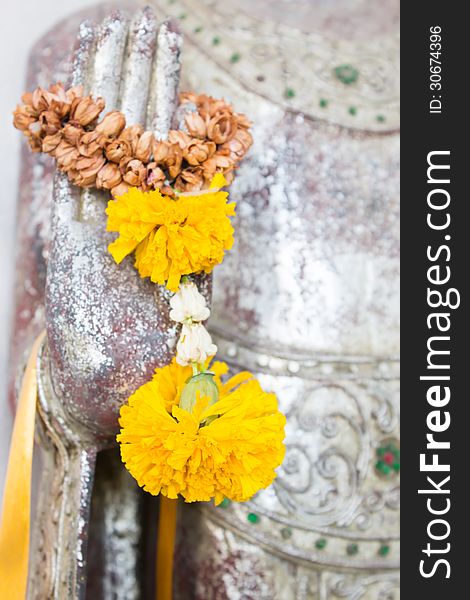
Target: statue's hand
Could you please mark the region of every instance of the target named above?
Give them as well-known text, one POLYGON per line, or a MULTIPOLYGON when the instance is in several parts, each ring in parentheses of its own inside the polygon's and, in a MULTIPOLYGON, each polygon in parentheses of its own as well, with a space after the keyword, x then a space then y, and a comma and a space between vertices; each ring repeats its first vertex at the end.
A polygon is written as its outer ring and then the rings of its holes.
MULTIPOLYGON (((116 235, 106 231, 106 206, 111 194, 94 190, 83 190, 73 186, 64 174, 58 174, 55 181, 51 247, 49 256, 46 292, 46 316, 52 381, 55 393, 67 414, 103 438, 113 436, 118 428, 117 417, 120 406, 135 389, 149 378, 155 367, 170 362, 176 342, 177 329, 168 316, 169 292, 164 288, 142 279, 134 268, 132 256, 117 265, 106 248, 116 235)), ((143 9, 129 23, 121 13, 113 13, 98 28, 83 24, 73 72, 73 85, 83 83, 86 91, 95 97, 102 96, 106 103, 106 112, 117 108, 125 114, 128 126, 138 123, 159 131, 170 126, 177 95, 181 38, 170 22, 159 24, 150 9, 143 9)))

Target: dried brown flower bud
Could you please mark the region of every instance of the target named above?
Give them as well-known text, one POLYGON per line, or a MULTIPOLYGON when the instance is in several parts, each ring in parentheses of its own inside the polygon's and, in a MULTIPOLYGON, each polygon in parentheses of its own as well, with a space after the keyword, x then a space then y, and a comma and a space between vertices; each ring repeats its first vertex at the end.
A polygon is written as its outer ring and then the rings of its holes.
POLYGON ((50 100, 50 106, 49 110, 53 111, 57 115, 60 120, 62 120, 67 117, 70 111, 70 104, 65 102, 59 101, 53 97, 50 100))
POLYGON ((104 154, 103 153, 103 150, 106 144, 107 138, 101 133, 94 130, 83 134, 80 140, 78 147, 79 152, 81 156, 86 157, 92 157, 104 154))
POLYGON ((150 189, 161 188, 165 180, 165 175, 162 169, 158 166, 156 162, 153 162, 147 165, 147 173, 145 182, 147 187, 150 189))
POLYGON ((63 171, 68 171, 72 168, 79 157, 79 153, 75 145, 70 144, 63 139, 59 144, 55 150, 55 155, 57 162, 58 168, 63 171))
POLYGON ((183 150, 188 147, 192 140, 190 136, 186 132, 179 130, 170 130, 168 137, 168 141, 172 144, 176 144, 183 150))
POLYGON ((102 121, 96 126, 95 131, 102 133, 105 136, 111 138, 117 137, 123 130, 125 128, 126 122, 124 115, 119 111, 111 111, 105 115, 102 121))
POLYGON ((154 161, 168 169, 169 174, 172 179, 176 178, 179 173, 180 172, 183 158, 183 153, 180 147, 177 143, 172 143, 168 141, 155 141, 153 145, 153 151, 154 161))
POLYGON ((81 187, 93 187, 96 182, 96 177, 98 173, 104 165, 106 161, 104 156, 97 156, 95 157, 80 157, 73 166, 77 173, 76 177, 73 178, 72 182, 81 187))
POLYGON ((130 186, 122 180, 119 184, 111 189, 111 193, 114 198, 118 197, 122 195, 127 192, 130 186))
POLYGON ((63 139, 67 141, 70 144, 74 145, 78 145, 82 137, 85 133, 82 127, 77 127, 69 123, 67 123, 62 130, 63 139))
POLYGON ((45 136, 42 142, 42 151, 51 155, 55 157, 55 151, 62 140, 62 131, 58 131, 58 132, 52 135, 45 136))
POLYGON ((119 139, 125 141, 129 143, 131 150, 131 152, 134 156, 137 146, 140 137, 144 133, 144 128, 140 125, 134 125, 124 129, 119 136, 119 139))
POLYGON ((203 118, 196 112, 191 112, 185 116, 185 122, 188 130, 191 135, 197 138, 205 139, 207 131, 206 124, 203 118))
POLYGON ((41 126, 43 135, 52 135, 58 131, 61 127, 61 122, 59 117, 54 111, 50 110, 46 110, 39 115, 39 122, 41 126))
POLYGON ((216 150, 216 146, 214 142, 205 142, 201 140, 193 139, 184 151, 183 150, 183 155, 186 160, 191 166, 195 166, 199 165, 215 154, 216 150))
POLYGON ((105 148, 105 153, 107 158, 112 162, 119 164, 122 159, 131 157, 131 149, 130 145, 127 141, 120 139, 115 139, 108 143, 105 148))
MULTIPOLYGON (((204 179, 206 181, 210 181, 216 173, 217 169, 216 159, 212 156, 211 158, 204 162, 202 166, 204 179)), ((223 169, 219 169, 220 172, 223 169)))
POLYGON ((204 171, 207 172, 208 176, 213 176, 217 172, 221 172, 225 173, 226 170, 233 168, 235 162, 228 156, 226 156, 217 152, 203 164, 204 171))
POLYGON ((175 182, 175 188, 180 191, 194 191, 202 189, 204 181, 203 171, 201 167, 191 167, 181 171, 175 182))
POLYGON ((95 121, 105 106, 104 100, 100 97, 95 100, 90 96, 84 97, 76 97, 72 102, 70 112, 70 121, 85 127, 95 121))
POLYGON ((140 137, 136 146, 135 152, 134 154, 137 159, 143 162, 148 162, 152 151, 154 136, 150 131, 145 131, 140 137))
POLYGON ((207 134, 209 138, 217 144, 223 144, 233 137, 237 129, 237 125, 234 116, 227 112, 216 115, 210 119, 207 128, 207 134))
POLYGON ((120 184, 122 180, 122 176, 120 171, 118 165, 111 163, 106 163, 99 171, 96 177, 96 187, 99 189, 110 189, 114 188, 120 184))
POLYGON ((123 174, 123 180, 131 186, 135 187, 139 187, 146 179, 147 171, 145 167, 142 162, 136 159, 132 159, 121 164, 121 171, 123 174))
POLYGON ((33 91, 31 99, 33 108, 39 113, 45 111, 49 108, 50 102, 50 96, 48 92, 44 89, 39 87, 33 91))
POLYGON ((18 105, 13 114, 14 116, 13 123, 16 129, 23 131, 29 128, 29 125, 38 120, 34 110, 29 106, 22 105, 18 105))
POLYGON ((253 142, 251 134, 245 128, 239 128, 236 132, 233 138, 218 148, 218 153, 227 154, 233 161, 238 162, 243 159, 253 142))
POLYGON ((172 145, 170 148, 170 153, 165 162, 167 167, 170 178, 175 179, 181 170, 183 158, 182 152, 180 148, 176 145, 172 145))
POLYGON ((163 164, 165 163, 171 151, 171 144, 166 141, 162 141, 154 139, 153 142, 152 154, 155 162, 163 164))

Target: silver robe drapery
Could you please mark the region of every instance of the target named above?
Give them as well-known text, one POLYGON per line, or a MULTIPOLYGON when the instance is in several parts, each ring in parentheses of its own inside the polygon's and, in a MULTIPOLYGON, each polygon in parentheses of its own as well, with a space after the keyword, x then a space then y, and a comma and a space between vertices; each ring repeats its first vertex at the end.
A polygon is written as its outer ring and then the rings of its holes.
POLYGON ((207 2, 170 4, 166 10, 180 18, 186 41, 183 62, 183 87, 227 98, 253 120, 254 145, 238 173, 230 194, 237 201, 236 244, 214 276, 213 308, 210 326, 222 358, 235 369, 253 370, 265 388, 275 391, 287 418, 286 458, 272 487, 245 504, 184 507, 177 563, 177 598, 313 600, 398 598, 399 522, 398 468, 380 469, 380 453, 399 450, 398 379, 398 153, 398 47, 396 3, 385 3, 380 14, 371 2, 339 3, 328 8, 320 2, 256 3, 254 16, 247 2, 207 2))

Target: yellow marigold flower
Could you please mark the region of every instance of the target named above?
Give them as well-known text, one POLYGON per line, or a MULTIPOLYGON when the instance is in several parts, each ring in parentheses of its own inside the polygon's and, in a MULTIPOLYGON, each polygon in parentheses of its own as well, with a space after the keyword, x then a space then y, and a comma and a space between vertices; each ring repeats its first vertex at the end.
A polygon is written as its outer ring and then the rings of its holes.
POLYGON ((134 250, 136 258, 135 265, 142 277, 150 277, 152 281, 161 284, 165 283, 170 291, 177 291, 181 276, 203 271, 207 273, 211 272, 214 266, 222 262, 225 251, 233 246, 233 229, 229 217, 235 214, 235 203, 227 203, 228 193, 217 189, 225 184, 225 180, 221 174, 217 174, 212 181, 211 189, 195 194, 181 194, 175 199, 161 194, 159 190, 143 192, 133 187, 115 200, 110 200, 106 210, 108 217, 107 230, 119 232, 119 237, 109 245, 108 249, 118 264, 134 250))
POLYGON ((245 501, 259 490, 270 485, 275 477, 275 470, 282 462, 285 450, 283 442, 285 418, 278 410, 276 395, 263 391, 259 383, 248 372, 240 373, 223 384, 220 377, 228 371, 225 363, 214 363, 211 368, 219 391, 219 400, 209 406, 209 398, 199 397, 191 413, 178 406, 182 388, 192 372, 191 367, 181 367, 174 360, 169 366, 156 370, 153 379, 139 388, 121 409, 120 423, 121 431, 117 438, 121 445, 122 460, 139 485, 154 495, 161 493, 171 499, 181 495, 187 502, 215 500, 218 504, 226 497, 235 501, 245 501))

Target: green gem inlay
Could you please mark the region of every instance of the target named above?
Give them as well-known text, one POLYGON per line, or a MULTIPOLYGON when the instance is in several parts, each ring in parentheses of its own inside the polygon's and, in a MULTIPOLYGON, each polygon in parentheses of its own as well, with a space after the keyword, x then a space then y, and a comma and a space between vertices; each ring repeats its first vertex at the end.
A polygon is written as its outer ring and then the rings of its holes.
POLYGON ((215 36, 217 37, 213 37, 212 42, 213 45, 219 45, 221 41, 219 37, 215 36))
POLYGON ((324 99, 320 99, 319 104, 319 105, 321 108, 325 108, 327 107, 329 103, 328 100, 324 99))
POLYGON ((347 554, 351 556, 357 554, 359 550, 359 548, 357 544, 353 543, 351 544, 349 544, 346 549, 347 554))
POLYGON ((241 58, 241 55, 238 53, 234 53, 230 58, 230 62, 233 63, 239 62, 241 58))
POLYGON ((345 64, 337 66, 334 70, 334 73, 337 79, 341 81, 343 84, 348 85, 355 83, 357 80, 359 75, 359 71, 350 64, 345 64))
POLYGON ((354 106, 350 106, 348 110, 349 114, 352 114, 350 115, 355 116, 357 113, 357 108, 354 106))
POLYGON ((200 33, 203 29, 203 27, 201 26, 199 26, 194 29, 194 33, 200 33))
POLYGON ((295 97, 296 93, 294 89, 290 88, 286 88, 284 92, 284 97, 288 99, 295 97))
POLYGON ((292 529, 288 527, 284 527, 286 528, 281 529, 281 535, 283 539, 289 539, 292 535, 292 529))
POLYGON ((249 513, 247 517, 247 519, 250 523, 255 524, 259 522, 260 518, 256 513, 249 513))
POLYGON ((386 118, 384 115, 380 114, 376 116, 376 120, 381 123, 385 122, 386 118))
POLYGON ((324 538, 318 538, 320 539, 316 540, 315 545, 316 549, 321 550, 322 550, 326 547, 327 543, 327 540, 324 538))
POLYGON ((219 505, 220 508, 224 508, 224 509, 228 507, 231 503, 231 502, 228 498, 224 498, 224 499, 219 505))
POLYGON ((381 556, 386 556, 389 554, 390 550, 390 546, 385 544, 381 545, 378 551, 378 554, 381 556))

